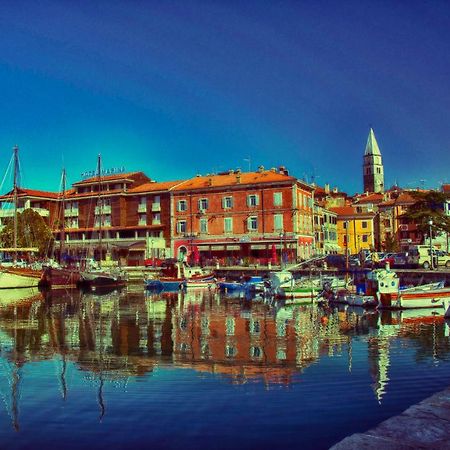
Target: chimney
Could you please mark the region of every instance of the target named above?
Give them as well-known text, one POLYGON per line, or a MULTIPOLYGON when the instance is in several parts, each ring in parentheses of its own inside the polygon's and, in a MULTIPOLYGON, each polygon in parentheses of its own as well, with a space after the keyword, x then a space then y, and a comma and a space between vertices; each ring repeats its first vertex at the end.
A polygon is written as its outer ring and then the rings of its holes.
POLYGON ((334 187, 333 189, 333 193, 337 194, 339 191, 338 192, 338 187, 334 187))
POLYGON ((234 174, 234 170, 232 169, 230 169, 228 173, 231 175, 232 174, 234 174))
POLYGON ((324 190, 326 194, 329 194, 330 192, 330 184, 328 183, 327 182, 324 186, 324 190))
POLYGON ((273 167, 269 170, 272 172, 276 172, 276 168, 273 167))
POLYGON ((279 173, 287 176, 289 174, 288 171, 285 166, 280 166, 279 169, 279 173))
POLYGON ((208 180, 208 186, 212 186, 213 182, 213 179, 210 177, 208 180))
POLYGON ((262 165, 261 164, 258 168, 258 172, 260 173, 264 171, 264 166, 262 165))
POLYGON ((238 168, 235 173, 236 173, 236 182, 239 184, 241 181, 241 170, 242 169, 238 168))

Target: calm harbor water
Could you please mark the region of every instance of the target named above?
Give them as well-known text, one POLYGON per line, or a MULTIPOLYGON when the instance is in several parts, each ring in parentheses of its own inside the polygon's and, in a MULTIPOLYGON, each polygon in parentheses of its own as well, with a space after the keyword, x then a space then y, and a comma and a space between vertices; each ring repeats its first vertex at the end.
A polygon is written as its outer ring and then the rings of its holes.
POLYGON ((311 305, 290 305, 226 297, 210 291, 155 295, 146 295, 141 288, 101 295, 72 292, 54 292, 45 296, 38 294, 31 299, 0 301, 0 448, 41 448, 57 443, 65 448, 171 448, 199 449, 257 448, 326 448, 350 434, 363 431, 450 384, 450 345, 448 324, 428 311, 387 313, 367 312, 357 309, 327 310, 311 305))

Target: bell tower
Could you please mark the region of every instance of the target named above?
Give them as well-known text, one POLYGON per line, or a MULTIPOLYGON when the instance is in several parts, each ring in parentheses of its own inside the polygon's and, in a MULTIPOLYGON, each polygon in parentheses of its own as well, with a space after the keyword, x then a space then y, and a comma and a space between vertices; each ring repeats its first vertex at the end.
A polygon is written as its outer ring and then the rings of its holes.
POLYGON ((363 166, 363 176, 364 192, 377 193, 384 193, 384 171, 381 154, 373 129, 370 128, 369 134, 365 150, 363 166))

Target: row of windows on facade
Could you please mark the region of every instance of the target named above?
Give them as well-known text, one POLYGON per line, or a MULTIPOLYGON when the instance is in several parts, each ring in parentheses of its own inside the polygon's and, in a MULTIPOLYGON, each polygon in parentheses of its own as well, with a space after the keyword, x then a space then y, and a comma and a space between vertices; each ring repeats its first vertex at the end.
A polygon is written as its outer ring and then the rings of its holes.
MULTIPOLYGON (((246 201, 248 207, 254 207, 259 206, 260 202, 259 194, 248 194, 247 197, 247 203, 246 201)), ((232 196, 226 196, 222 198, 222 209, 230 209, 234 207, 234 200, 232 196)), ((278 207, 283 206, 283 197, 282 192, 274 192, 273 195, 273 206, 278 207)), ((209 206, 209 198, 202 198, 197 200, 197 206, 199 211, 208 210, 209 206)), ((188 203, 186 199, 179 199, 177 205, 177 211, 182 212, 187 211, 188 207, 188 203)), ((312 207, 312 198, 304 196, 303 199, 303 207, 312 207)))
MULTIPOLYGON (((368 228, 368 222, 366 221, 361 221, 361 227, 364 229, 368 228)), ((344 221, 343 224, 343 228, 346 229, 347 229, 347 223, 348 225, 349 221, 344 221)), ((348 228, 351 229, 351 226, 348 228)))
MULTIPOLYGON (((247 218, 247 231, 258 231, 258 217, 252 216, 247 218)), ((274 214, 274 231, 283 231, 284 227, 282 214, 274 214)), ((224 233, 233 233, 233 218, 229 217, 224 217, 224 233)), ((177 233, 182 234, 187 232, 187 220, 181 220, 177 222, 177 233)), ((208 219, 199 219, 199 233, 208 233, 208 219)))
MULTIPOLYGON (((108 227, 112 226, 111 214, 104 214, 102 215, 96 215, 94 221, 94 226, 97 227, 103 226, 108 227)), ((67 228, 79 228, 79 221, 78 216, 74 218, 70 218, 65 221, 67 228)), ((152 225, 161 225, 161 213, 153 213, 151 218, 152 220, 152 225)), ((147 225, 147 214, 139 214, 138 219, 138 225, 147 225)))
MULTIPOLYGON (((369 236, 371 235, 364 234, 359 236, 361 237, 361 242, 365 243, 369 242, 369 236)), ((347 243, 347 236, 345 235, 344 234, 343 239, 344 245, 348 244, 347 243)), ((352 238, 349 238, 350 242, 352 238)))
POLYGON ((325 240, 329 240, 333 241, 337 240, 337 233, 334 231, 332 231, 324 230, 323 233, 317 232, 316 234, 315 232, 316 239, 320 241, 325 240))
POLYGON ((326 215, 326 214, 323 216, 319 216, 315 215, 314 217, 314 221, 315 225, 334 224, 338 223, 337 222, 337 218, 336 216, 326 215))
MULTIPOLYGON (((366 168, 366 175, 372 174, 371 173, 371 168, 366 168)), ((381 174, 381 167, 377 167, 376 169, 376 173, 379 174, 381 174)))

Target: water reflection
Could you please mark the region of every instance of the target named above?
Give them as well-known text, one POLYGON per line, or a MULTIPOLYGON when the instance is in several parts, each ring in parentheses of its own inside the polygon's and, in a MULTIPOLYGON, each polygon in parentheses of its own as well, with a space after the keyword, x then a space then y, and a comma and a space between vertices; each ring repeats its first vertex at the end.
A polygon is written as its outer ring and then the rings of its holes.
POLYGON ((106 293, 102 295, 75 291, 49 292, 45 298, 33 296, 26 301, 0 306, 0 360, 2 367, 1 391, 15 430, 19 430, 19 400, 23 366, 29 362, 52 360, 58 364, 57 377, 62 399, 66 400, 71 394, 66 378, 68 363, 75 364, 85 375, 86 380, 96 386, 100 421, 106 412, 103 390, 105 382, 126 385, 128 378, 147 375, 160 365, 216 374, 238 384, 257 382, 288 386, 296 381, 309 366, 320 363, 322 358, 345 357, 348 371, 352 371, 354 339, 363 337, 367 345, 368 368, 375 397, 381 403, 389 386, 390 351, 393 340, 401 338, 403 345, 414 347, 417 362, 432 357, 434 361, 449 359, 450 347, 446 325, 442 316, 433 311, 377 312, 355 307, 324 309, 313 306, 285 306, 282 302, 268 303, 261 300, 250 301, 237 298, 228 298, 211 291, 150 295, 125 290, 106 293))

